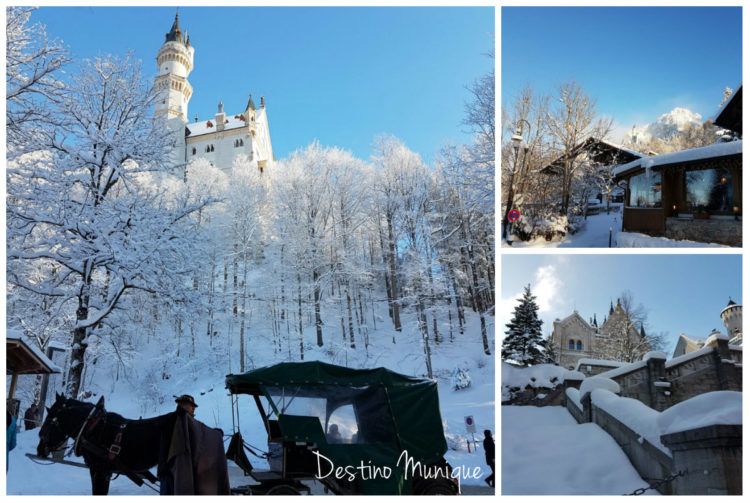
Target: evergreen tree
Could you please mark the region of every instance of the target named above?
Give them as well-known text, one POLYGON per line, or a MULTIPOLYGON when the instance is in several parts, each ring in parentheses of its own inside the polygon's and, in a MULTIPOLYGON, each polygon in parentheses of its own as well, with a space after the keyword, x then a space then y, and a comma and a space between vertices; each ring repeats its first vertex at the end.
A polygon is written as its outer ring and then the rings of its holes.
POLYGON ((535 301, 535 296, 531 295, 530 285, 526 285, 522 299, 515 309, 513 318, 507 325, 506 337, 503 342, 502 353, 502 359, 516 362, 526 366, 550 362, 552 357, 549 344, 543 339, 541 330, 542 322, 538 316, 538 306, 535 301))

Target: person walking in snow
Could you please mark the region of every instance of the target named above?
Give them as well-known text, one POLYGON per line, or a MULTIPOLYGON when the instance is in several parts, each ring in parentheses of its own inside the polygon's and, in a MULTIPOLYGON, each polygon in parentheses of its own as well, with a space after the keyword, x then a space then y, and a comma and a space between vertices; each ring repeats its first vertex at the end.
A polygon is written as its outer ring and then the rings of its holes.
POLYGON ((485 452, 486 463, 488 464, 491 470, 491 474, 484 481, 491 487, 495 487, 495 445, 491 430, 484 430, 485 437, 483 441, 483 445, 485 452))
POLYGON ((31 430, 35 428, 37 424, 37 408, 36 403, 32 402, 29 408, 25 411, 24 418, 24 422, 25 430, 27 431, 31 430))

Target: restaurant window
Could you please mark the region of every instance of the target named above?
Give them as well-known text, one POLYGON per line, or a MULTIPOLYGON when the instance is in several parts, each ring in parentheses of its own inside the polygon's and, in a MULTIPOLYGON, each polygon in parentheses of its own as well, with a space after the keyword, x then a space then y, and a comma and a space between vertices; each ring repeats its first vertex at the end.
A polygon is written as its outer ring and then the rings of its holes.
POLYGON ((685 180, 686 199, 688 211, 695 213, 721 213, 732 214, 734 205, 733 184, 730 168, 721 167, 716 169, 685 171, 685 180))
POLYGON ((630 192, 629 207, 648 208, 662 208, 662 186, 661 173, 650 171, 631 177, 629 183, 630 192))

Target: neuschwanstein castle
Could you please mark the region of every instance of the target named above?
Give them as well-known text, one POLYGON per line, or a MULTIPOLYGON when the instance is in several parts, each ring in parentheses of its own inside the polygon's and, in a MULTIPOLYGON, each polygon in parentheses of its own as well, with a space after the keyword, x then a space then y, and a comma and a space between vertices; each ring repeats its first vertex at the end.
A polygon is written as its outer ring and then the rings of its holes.
POLYGON ((168 126, 176 135, 176 144, 171 160, 179 166, 199 158, 205 158, 215 166, 226 171, 230 170, 235 156, 246 155, 261 170, 272 165, 274 160, 264 99, 261 95, 258 108, 250 94, 244 110, 234 115, 224 113, 223 103, 218 103, 218 110, 213 118, 200 121, 196 115, 194 122, 189 122, 188 105, 194 90, 187 79, 193 68, 195 50, 188 35, 180 29, 178 13, 164 43, 157 54, 158 75, 155 83, 158 94, 155 115, 165 114, 168 126))

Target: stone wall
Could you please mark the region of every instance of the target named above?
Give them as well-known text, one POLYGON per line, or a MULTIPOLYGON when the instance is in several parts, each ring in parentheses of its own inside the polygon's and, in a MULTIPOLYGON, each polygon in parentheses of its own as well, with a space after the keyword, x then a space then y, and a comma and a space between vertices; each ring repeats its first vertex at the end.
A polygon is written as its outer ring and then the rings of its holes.
POLYGON ((680 477, 672 482, 674 494, 709 494, 713 495, 742 494, 742 425, 714 425, 662 436, 661 441, 672 451, 674 467, 689 474, 688 476, 680 477))
MULTIPOLYGON (((591 421, 599 426, 609 434, 617 443, 629 459, 631 463, 642 478, 649 484, 659 481, 671 475, 673 468, 673 458, 663 451, 654 446, 624 424, 605 411, 590 403, 590 395, 586 394, 591 412, 591 421)), ((660 493, 665 494, 676 494, 671 483, 660 487, 660 493)))
POLYGON ((636 399, 656 410, 662 411, 673 405, 707 392, 724 390, 735 391, 742 391, 742 365, 736 361, 742 358, 738 351, 730 351, 727 340, 719 340, 717 346, 711 350, 706 348, 670 361, 660 358, 652 358, 645 362, 639 362, 602 375, 616 381, 621 389, 621 396, 636 399))
POLYGON ((594 422, 616 441, 641 477, 650 485, 679 474, 674 480, 657 486, 660 493, 670 495, 697 495, 742 494, 742 425, 714 425, 661 436, 661 443, 668 448, 670 454, 657 447, 607 412, 592 403, 590 391, 580 397, 580 406, 576 403, 579 391, 569 388, 572 392, 566 401, 566 408, 578 423, 594 422))
POLYGON ((670 384, 670 400, 672 404, 676 404, 703 393, 722 390, 737 391, 742 391, 742 365, 736 363, 737 356, 734 351, 729 351, 727 340, 719 340, 717 346, 710 352, 699 351, 695 354, 703 353, 694 358, 689 358, 690 354, 678 359, 680 363, 667 365, 665 369, 665 378, 670 384))
POLYGON ((700 219, 667 218, 665 236, 670 239, 717 243, 740 247, 742 246, 742 220, 718 218, 700 219))

